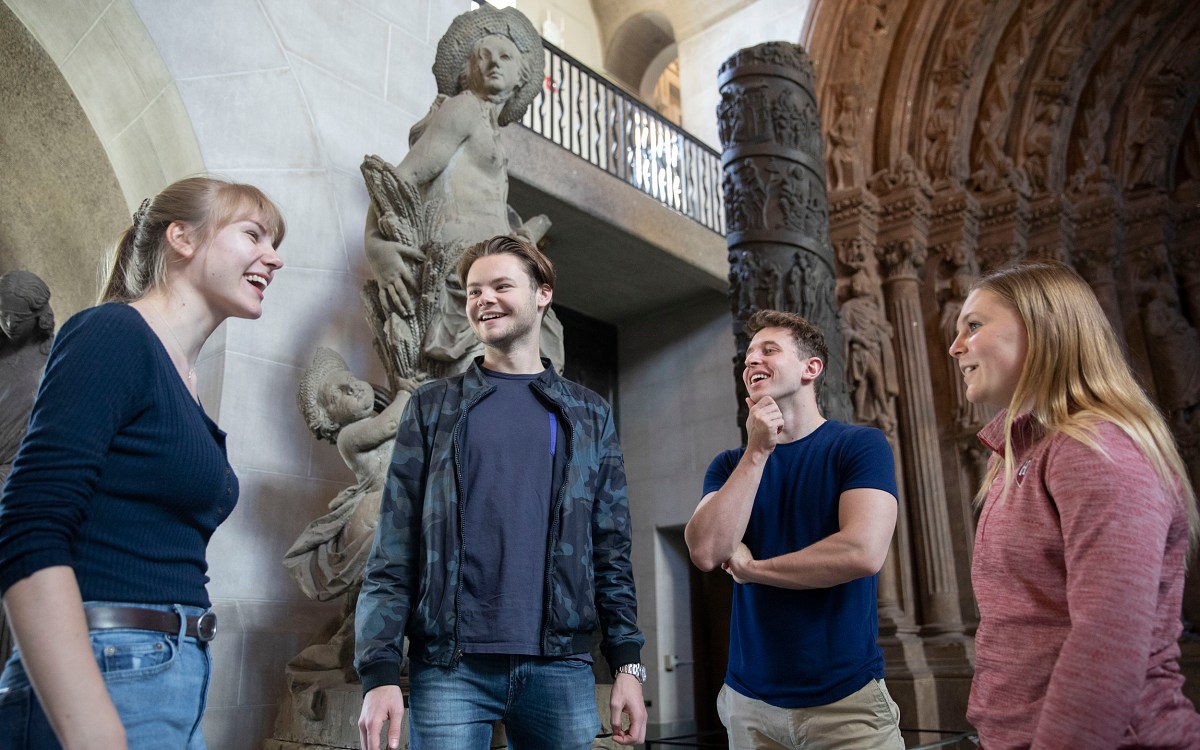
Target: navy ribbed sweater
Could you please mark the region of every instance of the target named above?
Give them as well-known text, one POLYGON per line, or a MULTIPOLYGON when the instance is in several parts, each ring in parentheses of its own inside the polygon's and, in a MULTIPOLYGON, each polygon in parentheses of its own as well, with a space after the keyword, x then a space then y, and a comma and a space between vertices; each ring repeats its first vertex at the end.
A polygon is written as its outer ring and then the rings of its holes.
POLYGON ((51 565, 73 566, 84 600, 208 605, 205 547, 216 526, 229 515, 237 501, 238 485, 225 454, 225 435, 190 396, 161 342, 136 310, 126 305, 110 303, 78 313, 62 327, 50 354, 26 435, 0 501, 0 593, 17 581, 51 565))

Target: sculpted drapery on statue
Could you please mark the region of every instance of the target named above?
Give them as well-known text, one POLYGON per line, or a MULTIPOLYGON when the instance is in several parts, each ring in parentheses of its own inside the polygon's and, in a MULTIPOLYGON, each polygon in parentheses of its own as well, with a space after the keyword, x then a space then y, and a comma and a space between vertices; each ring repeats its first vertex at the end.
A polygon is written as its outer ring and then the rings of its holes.
MULTIPOLYGON (((440 91, 428 114, 410 129, 410 149, 398 166, 368 155, 361 168, 371 199, 366 225, 364 249, 376 283, 366 299, 376 328, 376 339, 394 389, 411 390, 417 382, 461 372, 480 349, 464 315, 464 296, 452 270, 465 247, 499 234, 516 233, 536 243, 549 228, 549 220, 539 215, 521 225, 507 204, 508 158, 500 139, 500 127, 519 120, 540 89, 545 59, 540 38, 528 19, 514 8, 500 10, 485 6, 457 17, 439 43, 433 71, 440 91)), ((563 356, 560 323, 550 311, 543 326, 543 352, 561 370, 563 356)))

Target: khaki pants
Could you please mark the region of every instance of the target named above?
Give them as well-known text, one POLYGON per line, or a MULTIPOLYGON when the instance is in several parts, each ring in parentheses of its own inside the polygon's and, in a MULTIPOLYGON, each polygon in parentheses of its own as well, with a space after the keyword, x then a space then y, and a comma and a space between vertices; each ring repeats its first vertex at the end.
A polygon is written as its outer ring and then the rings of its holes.
POLYGON ((904 745, 899 728, 899 710, 889 694, 883 680, 871 680, 860 690, 835 703, 815 707, 790 709, 774 707, 764 702, 746 697, 726 685, 722 686, 717 702, 720 719, 727 729, 731 748, 737 750, 902 750, 904 745))

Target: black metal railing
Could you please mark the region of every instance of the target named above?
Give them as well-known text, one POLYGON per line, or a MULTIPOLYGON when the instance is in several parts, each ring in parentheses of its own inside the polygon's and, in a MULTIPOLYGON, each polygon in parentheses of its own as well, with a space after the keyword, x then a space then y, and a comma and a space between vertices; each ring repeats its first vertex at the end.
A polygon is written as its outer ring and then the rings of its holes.
POLYGON ((546 74, 541 91, 521 121, 526 127, 719 234, 725 234, 721 187, 721 158, 719 153, 661 116, 644 103, 545 40, 546 74))

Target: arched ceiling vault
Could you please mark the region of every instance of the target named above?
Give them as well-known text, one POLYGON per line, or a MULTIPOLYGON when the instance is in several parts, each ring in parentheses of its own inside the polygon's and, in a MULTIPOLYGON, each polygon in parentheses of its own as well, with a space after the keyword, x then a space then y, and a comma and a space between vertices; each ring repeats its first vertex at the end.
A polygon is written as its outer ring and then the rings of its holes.
POLYGON ((825 127, 857 150, 861 170, 847 179, 860 186, 878 171, 897 167, 908 159, 936 185, 949 183, 984 194, 1008 185, 1032 197, 1090 180, 1114 180, 1125 190, 1146 187, 1173 191, 1178 180, 1200 178, 1188 164, 1199 160, 1197 102, 1200 97, 1200 3, 1186 0, 815 0, 806 37, 817 72, 817 92, 825 127))

